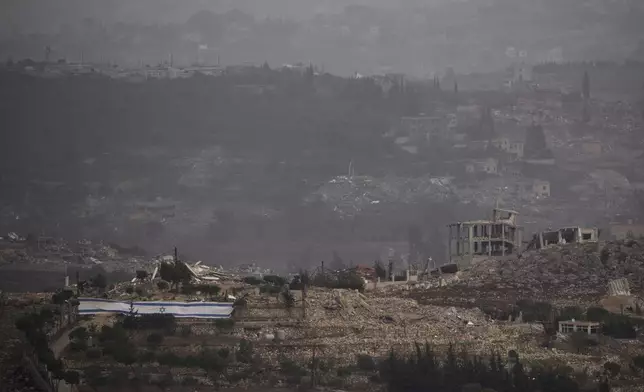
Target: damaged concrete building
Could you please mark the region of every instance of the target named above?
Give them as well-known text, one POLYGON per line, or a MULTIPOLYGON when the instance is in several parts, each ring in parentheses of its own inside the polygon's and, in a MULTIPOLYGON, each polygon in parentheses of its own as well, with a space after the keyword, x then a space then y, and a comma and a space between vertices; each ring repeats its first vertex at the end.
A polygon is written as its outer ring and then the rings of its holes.
POLYGON ((528 249, 540 249, 555 245, 562 245, 572 243, 582 243, 597 242, 599 237, 599 232, 597 228, 588 228, 578 227, 566 227, 555 230, 549 230, 538 233, 534 235, 532 240, 528 246, 528 249))
POLYGON ((518 212, 510 210, 495 208, 491 220, 481 220, 455 223, 449 225, 448 250, 449 263, 456 264, 460 267, 467 267, 478 258, 505 256, 519 253, 522 242, 522 228, 517 225, 518 212))

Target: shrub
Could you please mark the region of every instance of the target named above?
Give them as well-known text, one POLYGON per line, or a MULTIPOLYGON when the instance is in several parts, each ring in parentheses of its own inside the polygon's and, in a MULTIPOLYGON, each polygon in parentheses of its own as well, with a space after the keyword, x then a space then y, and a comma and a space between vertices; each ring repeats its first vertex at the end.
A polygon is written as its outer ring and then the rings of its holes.
POLYGON ((143 297, 147 294, 145 289, 142 287, 136 287, 135 292, 139 297, 143 297))
POLYGON ((227 348, 222 348, 217 351, 217 355, 224 359, 228 359, 230 355, 230 350, 227 348))
POLYGON ((270 284, 264 284, 260 286, 260 293, 273 294, 278 294, 280 293, 282 289, 281 287, 270 284))
POLYGON ((176 366, 180 366, 182 363, 181 358, 178 357, 175 353, 171 352, 165 352, 158 355, 157 358, 158 363, 163 366, 169 366, 171 367, 176 366))
POLYGON ((516 304, 517 310, 522 312, 524 322, 532 322, 545 321, 550 319, 553 313, 553 309, 551 304, 544 302, 536 302, 531 300, 527 300, 519 300, 516 304))
POLYGON ((125 292, 128 294, 133 294, 134 292, 134 288, 132 286, 128 286, 127 288, 126 286, 125 292))
POLYGON ((611 314, 606 309, 598 307, 589 307, 586 312, 586 316, 589 321, 598 322, 603 322, 609 318, 611 314))
POLYGON ((95 360, 101 357, 102 355, 101 350, 97 348, 91 348, 87 350, 85 354, 87 358, 91 360, 95 360))
POLYGON ((152 334, 148 335, 146 340, 148 344, 152 345, 153 346, 158 346, 162 343, 164 339, 163 335, 162 335, 158 333, 150 333, 152 334))
POLYGON ((248 277, 244 277, 242 281, 247 284, 255 286, 262 284, 263 282, 262 280, 254 276, 246 276, 248 277))
POLYGON ((214 322, 215 326, 219 329, 224 330, 229 330, 233 328, 235 324, 235 320, 229 318, 227 319, 216 319, 214 322))
POLYGON ((280 369, 283 374, 287 376, 294 377, 302 377, 307 375, 306 369, 302 367, 294 361, 283 357, 280 361, 280 369))
POLYGON ((621 367, 620 365, 614 362, 606 362, 603 366, 605 371, 613 378, 614 378, 620 373, 621 367))
POLYGON ((294 295, 292 294, 290 290, 285 291, 281 292, 281 296, 284 302, 284 305, 289 309, 294 307, 296 302, 294 295))
POLYGON ((77 340, 73 341, 71 341, 69 346, 72 351, 79 352, 84 351, 88 348, 87 343, 87 341, 77 340))
POLYGON ((166 281, 165 281, 162 280, 157 282, 157 288, 162 291, 168 290, 170 288, 170 284, 166 281))
POLYGON ((199 384, 198 380, 193 377, 189 375, 183 378, 181 382, 182 385, 190 387, 195 386, 199 384))
POLYGON ((576 351, 578 353, 582 350, 589 346, 589 339, 587 333, 586 333, 582 331, 575 331, 571 336, 571 343, 573 347, 576 351))
POLYGON ((288 283, 286 279, 282 277, 275 275, 267 275, 262 279, 266 282, 270 284, 282 287, 288 283))
POLYGON ((641 371, 644 371, 644 355, 639 355, 632 358, 632 362, 635 367, 641 371))
POLYGON ((191 335, 192 331, 192 329, 190 325, 185 325, 180 327, 180 335, 183 337, 187 337, 191 335))
POLYGON ((360 353, 357 357, 357 365, 360 370, 368 371, 372 371, 376 370, 376 363, 372 356, 361 354, 360 353))
POLYGON ((254 351, 254 348, 251 342, 245 339, 242 339, 239 344, 239 346, 236 354, 236 358, 238 362, 245 363, 251 363, 254 351))
POLYGON ((152 351, 146 350, 139 355, 139 361, 142 363, 151 363, 156 361, 156 355, 154 351, 152 351))

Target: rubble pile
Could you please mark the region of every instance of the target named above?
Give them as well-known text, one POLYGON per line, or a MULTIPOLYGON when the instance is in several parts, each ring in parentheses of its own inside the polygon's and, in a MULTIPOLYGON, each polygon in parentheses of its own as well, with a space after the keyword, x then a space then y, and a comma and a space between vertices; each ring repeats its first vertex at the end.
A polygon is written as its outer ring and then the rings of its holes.
POLYGON ((304 346, 321 346, 328 350, 327 354, 337 358, 355 358, 356 354, 364 353, 376 356, 384 355, 393 348, 406 351, 412 350, 416 342, 427 342, 439 348, 444 348, 451 343, 470 344, 483 351, 489 350, 489 336, 500 336, 500 329, 478 309, 461 309, 419 305, 415 300, 404 298, 381 298, 367 297, 355 291, 337 289, 332 291, 326 290, 311 290, 307 297, 307 320, 304 328, 286 331, 287 341, 296 341, 304 346))
POLYGON ((120 270, 133 272, 145 265, 145 252, 137 247, 131 248, 126 248, 113 244, 108 244, 86 240, 71 242, 56 238, 30 235, 24 237, 12 232, 0 238, 0 265, 9 267, 38 265, 57 266, 62 266, 66 264, 70 266, 89 266, 100 265, 108 272, 120 270))
POLYGON ((528 252, 510 259, 487 259, 459 273, 459 280, 447 287, 439 288, 434 291, 444 297, 451 291, 450 297, 459 296, 471 299, 492 298, 512 300, 518 298, 527 298, 551 301, 555 299, 596 300, 601 296, 606 295, 608 283, 615 279, 626 278, 635 290, 641 289, 644 272, 644 241, 627 240, 599 245, 595 243, 589 244, 570 244, 552 247, 532 252, 528 252))

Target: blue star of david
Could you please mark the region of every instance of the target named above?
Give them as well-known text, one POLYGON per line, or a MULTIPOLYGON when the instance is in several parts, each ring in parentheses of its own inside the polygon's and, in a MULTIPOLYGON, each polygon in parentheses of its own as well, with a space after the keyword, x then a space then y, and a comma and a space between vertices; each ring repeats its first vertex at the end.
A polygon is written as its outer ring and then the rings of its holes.
POLYGON ((166 308, 163 306, 161 307, 160 307, 159 311, 160 313, 164 313, 166 312, 166 308))

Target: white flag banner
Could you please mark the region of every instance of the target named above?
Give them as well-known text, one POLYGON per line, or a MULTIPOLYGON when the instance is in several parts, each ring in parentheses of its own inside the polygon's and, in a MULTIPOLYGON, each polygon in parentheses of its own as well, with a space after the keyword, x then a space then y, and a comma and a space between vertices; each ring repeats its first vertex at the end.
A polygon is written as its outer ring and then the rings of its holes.
POLYGON ((79 315, 106 314, 126 314, 130 313, 131 309, 139 315, 148 314, 170 314, 178 318, 227 318, 231 317, 233 310, 233 303, 219 302, 187 302, 165 301, 145 301, 137 302, 117 301, 105 299, 89 298, 79 298, 79 315))

